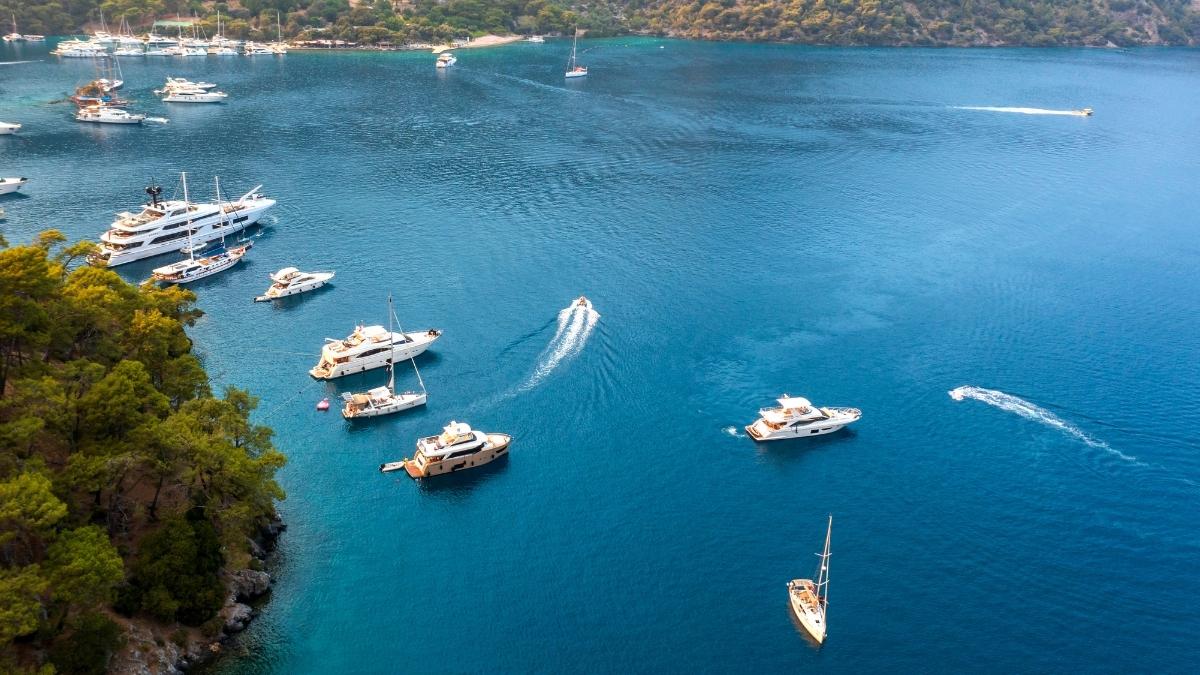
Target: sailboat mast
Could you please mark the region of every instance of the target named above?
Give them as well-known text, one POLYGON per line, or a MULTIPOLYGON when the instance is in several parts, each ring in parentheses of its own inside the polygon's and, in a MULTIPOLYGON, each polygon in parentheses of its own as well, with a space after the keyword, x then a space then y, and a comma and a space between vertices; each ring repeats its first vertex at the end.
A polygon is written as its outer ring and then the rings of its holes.
POLYGON ((388 389, 394 397, 395 392, 394 381, 395 377, 394 360, 394 346, 395 342, 392 329, 395 316, 392 296, 390 292, 388 297, 389 317, 389 329, 390 351, 388 364, 389 376, 388 389))
POLYGON ((824 607, 827 603, 828 595, 829 572, 830 542, 832 522, 832 517, 830 514, 827 529, 827 534, 823 552, 821 556, 821 566, 818 578, 817 590, 819 600, 824 607))
POLYGON ((186 179, 186 172, 181 172, 181 177, 184 195, 185 209, 189 215, 188 219, 185 226, 187 228, 188 250, 189 260, 195 261, 194 248, 192 237, 193 232, 192 227, 192 222, 190 217, 191 209, 186 179))

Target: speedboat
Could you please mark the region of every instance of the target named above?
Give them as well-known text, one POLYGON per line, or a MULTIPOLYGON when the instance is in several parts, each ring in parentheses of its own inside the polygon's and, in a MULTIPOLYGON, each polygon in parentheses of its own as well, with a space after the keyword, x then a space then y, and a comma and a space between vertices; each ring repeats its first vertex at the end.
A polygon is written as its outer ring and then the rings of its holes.
POLYGON ((403 470, 412 478, 417 479, 454 472, 483 465, 507 454, 512 439, 510 435, 499 433, 487 433, 474 430, 466 423, 451 421, 439 435, 418 439, 416 446, 416 451, 413 458, 381 465, 380 470, 384 472, 403 470))
POLYGON ((827 624, 826 620, 829 574, 830 540, 832 518, 830 515, 823 553, 819 554, 820 562, 816 580, 810 579, 792 579, 787 585, 791 607, 800 623, 819 645, 824 642, 827 632, 827 624))
POLYGON ((814 407, 807 399, 800 397, 791 397, 786 394, 778 399, 779 407, 759 410, 760 418, 745 428, 750 437, 757 441, 766 441, 790 439, 832 433, 861 418, 861 411, 853 408, 814 407))
POLYGON ((540 44, 545 42, 544 37, 539 35, 532 35, 527 37, 525 41, 532 43, 540 44))
POLYGON ((450 52, 444 52, 438 56, 436 63, 436 68, 447 68, 454 65, 457 61, 456 56, 450 52))
POLYGON ((0 122, 0 135, 9 135, 14 134, 21 129, 22 125, 18 123, 10 123, 0 122))
POLYGON ((1075 110, 1076 114, 1083 116, 1093 116, 1094 112, 1092 108, 1088 107, 1076 111, 1075 110))
POLYGON ((176 251, 186 238, 194 245, 201 245, 238 232, 258 222, 265 211, 277 203, 259 193, 261 186, 257 186, 234 202, 193 203, 188 199, 185 173, 181 178, 185 187, 183 200, 159 200, 163 188, 155 185, 145 188, 152 201, 144 205, 139 213, 120 212, 108 230, 100 236, 100 244, 96 253, 88 258, 91 263, 115 266, 162 254, 176 251))
POLYGON ((320 288, 334 278, 335 272, 302 272, 294 267, 286 267, 271 275, 272 284, 263 295, 257 296, 253 301, 258 302, 264 302, 302 293, 320 288))
POLYGON ((23 177, 5 177, 0 179, 0 195, 12 193, 17 191, 28 182, 28 179, 23 177))
POLYGON ((345 340, 326 339, 319 362, 309 372, 312 377, 327 380, 386 366, 396 360, 408 360, 423 353, 442 333, 437 328, 411 332, 392 332, 380 325, 364 326, 359 325, 345 340))
POLYGON ((591 301, 584 296, 580 296, 573 304, 574 306, 583 307, 590 310, 593 308, 591 301))
POLYGON ((186 284, 213 275, 230 268, 239 263, 253 245, 250 240, 240 245, 208 256, 197 258, 191 256, 187 259, 166 266, 155 268, 152 272, 152 280, 161 283, 186 284))
POLYGON ((142 114, 132 114, 120 108, 98 105, 81 108, 75 116, 76 121, 91 123, 114 124, 141 124, 146 116, 142 114))

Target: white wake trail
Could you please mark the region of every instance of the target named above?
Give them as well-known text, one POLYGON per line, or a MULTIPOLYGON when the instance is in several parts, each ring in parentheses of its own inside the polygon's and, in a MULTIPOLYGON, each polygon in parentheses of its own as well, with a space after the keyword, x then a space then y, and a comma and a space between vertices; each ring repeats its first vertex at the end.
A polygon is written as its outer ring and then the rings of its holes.
POLYGON ((1051 412, 1023 399, 1000 391, 971 386, 962 386, 947 392, 953 400, 973 399, 1056 429, 1092 447, 1104 450, 1126 461, 1137 462, 1137 458, 1125 454, 1113 448, 1103 441, 1093 438, 1077 427, 1055 415, 1051 412))
POLYGON ((952 106, 956 109, 965 110, 997 112, 1033 115, 1087 116, 1087 114, 1080 110, 1057 110, 1023 107, 1004 107, 982 106, 952 106))
POLYGON ((563 361, 579 353, 586 343, 600 316, 593 308, 573 304, 559 312, 557 331, 545 349, 536 369, 521 389, 527 390, 537 385, 563 361))

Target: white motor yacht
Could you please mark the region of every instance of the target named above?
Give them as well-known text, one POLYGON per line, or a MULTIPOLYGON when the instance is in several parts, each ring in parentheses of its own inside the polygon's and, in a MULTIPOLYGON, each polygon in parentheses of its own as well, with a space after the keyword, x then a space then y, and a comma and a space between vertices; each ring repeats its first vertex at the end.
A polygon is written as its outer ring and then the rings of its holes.
POLYGON ((539 35, 532 35, 527 37, 525 41, 532 43, 542 44, 546 41, 543 36, 539 35))
POLYGON ((786 394, 778 399, 779 407, 759 410, 760 418, 745 428, 750 437, 757 441, 782 440, 826 434, 836 431, 861 418, 861 411, 853 408, 814 407, 807 399, 800 397, 791 397, 786 394))
POLYGON ((512 439, 510 435, 501 433, 487 433, 474 430, 466 423, 451 421, 439 435, 418 439, 416 446, 416 451, 413 458, 381 465, 380 470, 384 472, 403 470, 412 478, 417 479, 454 472, 483 465, 507 454, 512 439))
POLYGON ((120 57, 143 57, 147 55, 147 50, 146 50, 139 46, 127 46, 115 49, 112 55, 120 57))
POLYGON ((16 192, 28 182, 28 179, 23 177, 4 177, 0 179, 0 195, 12 193, 16 192))
POLYGON ((439 56, 436 62, 436 68, 447 68, 454 65, 457 61, 456 56, 450 52, 442 52, 439 56))
POLYGON ((202 89, 198 88, 173 88, 166 91, 162 99, 163 102, 178 103, 222 103, 228 96, 226 93, 218 91, 211 91, 202 89))
POLYGON ((198 82, 193 82, 184 78, 177 78, 168 76, 165 84, 162 89, 154 90, 154 93, 160 95, 174 89, 192 89, 211 90, 218 86, 214 83, 206 82, 202 81, 198 82))
POLYGON ((832 518, 830 515, 823 553, 818 554, 820 561, 817 579, 793 579, 787 584, 791 606, 799 622, 818 644, 823 643, 827 633, 827 624, 826 619, 828 596, 830 541, 832 518))
POLYGON ((270 276, 273 283, 264 294, 256 297, 254 302, 264 302, 302 293, 321 288, 336 276, 334 272, 302 272, 294 267, 288 267, 280 270, 270 276))
POLYGON ((0 122, 0 135, 9 135, 14 134, 21 129, 22 125, 18 123, 10 123, 0 122))
POLYGON ((327 338, 318 364, 308 371, 313 378, 327 380, 386 366, 396 360, 408 360, 423 353, 441 334, 441 330, 433 329, 410 332, 392 332, 380 325, 358 326, 345 340, 334 340, 327 338))
MULTIPOLYGON (((204 203, 193 203, 188 200, 159 200, 163 188, 151 185, 146 190, 152 201, 143 206, 139 213, 122 212, 101 237, 97 253, 88 258, 91 263, 115 266, 178 250, 187 238, 198 246, 238 232, 258 222, 265 211, 276 204, 276 200, 265 197, 257 191, 262 187, 257 186, 234 202, 204 203)), ((181 179, 186 182, 186 174, 181 179)))
POLYGON ((249 41, 243 44, 243 54, 248 56, 267 55, 274 55, 275 53, 271 48, 265 45, 249 41))
POLYGON ((145 120, 146 116, 142 114, 132 114, 123 109, 114 107, 95 105, 79 109, 75 117, 76 121, 89 123, 112 124, 140 124, 145 120))

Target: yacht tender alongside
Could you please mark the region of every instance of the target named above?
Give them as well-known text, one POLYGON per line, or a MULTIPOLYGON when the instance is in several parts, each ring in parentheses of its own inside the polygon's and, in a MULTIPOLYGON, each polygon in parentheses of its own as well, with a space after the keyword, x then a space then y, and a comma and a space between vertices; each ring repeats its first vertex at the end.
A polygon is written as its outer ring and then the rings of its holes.
POLYGON ((760 418, 745 428, 750 437, 757 441, 766 441, 790 439, 832 433, 861 418, 861 411, 855 408, 815 407, 807 399, 800 397, 791 397, 786 394, 778 399, 779 407, 760 409, 760 418))

